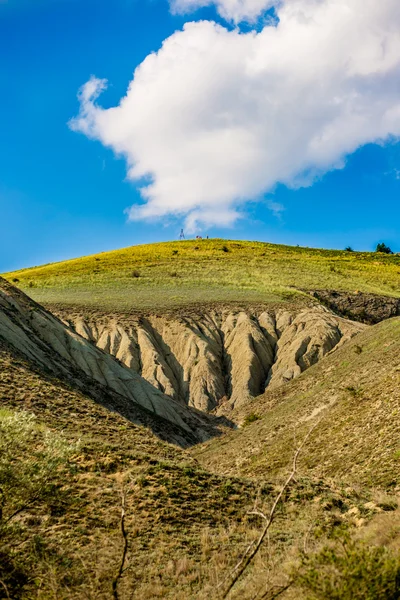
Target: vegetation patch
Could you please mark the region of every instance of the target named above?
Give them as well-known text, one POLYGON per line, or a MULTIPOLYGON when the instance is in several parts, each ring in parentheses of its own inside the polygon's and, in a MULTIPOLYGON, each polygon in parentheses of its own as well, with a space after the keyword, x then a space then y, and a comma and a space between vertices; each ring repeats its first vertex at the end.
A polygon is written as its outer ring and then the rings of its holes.
POLYGON ((400 257, 386 254, 325 250, 277 245, 259 242, 240 242, 212 239, 142 245, 6 274, 8 280, 18 279, 18 285, 39 302, 63 306, 99 307, 115 311, 133 309, 155 309, 209 302, 284 302, 303 297, 299 290, 313 290, 316 282, 323 289, 365 292, 400 297, 399 286, 400 257), (179 279, 171 283, 170 271, 179 273, 179 279), (138 272, 140 277, 131 274, 138 272))

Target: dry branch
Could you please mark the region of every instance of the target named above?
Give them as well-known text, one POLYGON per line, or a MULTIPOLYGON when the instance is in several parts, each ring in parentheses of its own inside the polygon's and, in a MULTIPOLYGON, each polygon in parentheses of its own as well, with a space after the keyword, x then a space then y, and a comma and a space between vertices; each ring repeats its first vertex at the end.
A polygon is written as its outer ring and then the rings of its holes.
POLYGON ((120 527, 123 540, 123 550, 118 570, 114 579, 112 583, 112 588, 113 596, 114 600, 119 600, 118 589, 118 585, 124 571, 125 564, 128 548, 128 536, 125 527, 125 520, 126 492, 123 490, 121 498, 121 508, 120 527))
POLYGON ((8 589, 5 583, 1 580, 0 579, 0 583, 2 587, 3 587, 6 594, 8 600, 11 600, 8 589))
MULTIPOLYGON (((282 487, 274 502, 268 517, 260 511, 254 510, 249 513, 250 514, 259 516, 266 521, 265 525, 255 545, 250 552, 246 550, 246 553, 235 567, 231 573, 232 579, 225 591, 221 596, 222 600, 226 599, 230 592, 246 570, 259 551, 274 519, 277 507, 281 500, 285 491, 294 478, 297 470, 297 462, 301 451, 320 421, 318 421, 309 431, 303 441, 294 454, 292 470, 282 487)), ((268 596, 264 596, 266 599, 268 596)))
POLYGON ((260 600, 274 600, 279 597, 279 596, 290 588, 293 583, 293 581, 289 581, 287 584, 267 590, 266 591, 259 599, 260 600))

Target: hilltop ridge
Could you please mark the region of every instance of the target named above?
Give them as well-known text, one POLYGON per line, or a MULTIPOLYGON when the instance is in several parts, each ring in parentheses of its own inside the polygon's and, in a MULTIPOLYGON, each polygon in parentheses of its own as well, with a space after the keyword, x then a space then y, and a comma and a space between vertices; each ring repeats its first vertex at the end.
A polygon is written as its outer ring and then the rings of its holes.
POLYGON ((80 306, 89 309, 103 309, 114 312, 167 310, 176 307, 217 303, 259 303, 304 302, 304 291, 319 289, 359 292, 400 297, 399 285, 400 257, 381 254, 325 250, 285 246, 257 242, 211 239, 141 245, 5 274, 6 279, 20 287, 36 300, 49 306, 80 306))

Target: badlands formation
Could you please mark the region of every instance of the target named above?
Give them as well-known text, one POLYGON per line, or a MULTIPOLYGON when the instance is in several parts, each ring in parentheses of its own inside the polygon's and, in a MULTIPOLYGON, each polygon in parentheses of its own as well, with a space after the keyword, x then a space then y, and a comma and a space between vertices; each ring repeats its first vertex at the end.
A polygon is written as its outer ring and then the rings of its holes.
POLYGON ((25 294, 2 279, 0 283, 0 338, 39 369, 44 369, 82 389, 89 389, 92 397, 109 397, 102 402, 134 422, 142 422, 137 411, 167 422, 180 431, 170 439, 182 445, 204 440, 215 433, 206 413, 229 415, 231 409, 242 406, 265 391, 287 383, 363 330, 366 326, 337 316, 324 307, 317 305, 290 310, 284 308, 249 310, 214 309, 202 314, 184 316, 109 317, 103 314, 96 318, 77 315, 60 314, 61 320, 28 298, 25 294))
POLYGON ((184 446, 207 439, 213 433, 213 428, 206 417, 195 411, 191 411, 181 403, 165 395, 133 370, 128 368, 65 325, 54 316, 0 277, 0 340, 10 349, 29 361, 33 368, 67 382, 74 387, 85 392, 98 402, 119 413, 135 423, 149 426, 162 437, 184 446))
POLYGON ((263 393, 266 388, 275 387, 291 380, 364 329, 364 325, 340 318, 319 305, 295 311, 285 309, 250 311, 212 310, 204 313, 185 317, 149 316, 141 318, 107 317, 88 319, 82 314, 63 318, 83 337, 114 356, 136 374, 140 375, 156 389, 183 405, 189 406, 205 412, 236 407, 263 393))

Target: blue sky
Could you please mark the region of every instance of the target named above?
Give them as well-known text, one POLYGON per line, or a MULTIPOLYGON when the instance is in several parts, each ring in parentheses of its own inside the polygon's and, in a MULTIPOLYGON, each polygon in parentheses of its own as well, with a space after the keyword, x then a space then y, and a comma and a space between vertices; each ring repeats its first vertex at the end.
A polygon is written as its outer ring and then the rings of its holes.
MULTIPOLYGON (((199 11, 189 16, 172 15, 165 0, 10 0, 0 5, 0 203, 2 222, 0 241, 0 272, 136 244, 177 238, 186 216, 165 216, 128 222, 125 209, 143 203, 135 182, 127 180, 125 159, 118 157, 99 134, 96 141, 71 129, 67 124, 79 111, 77 91, 92 75, 109 80, 109 88, 101 95, 101 105, 106 108, 117 105, 126 92, 134 70, 148 54, 159 49, 163 41, 192 19, 215 19, 231 29, 212 8, 199 11)), ((305 187, 294 189, 279 183, 243 206, 240 218, 229 228, 210 222, 202 226, 202 233, 215 237, 251 239, 318 247, 341 248, 350 245, 359 250, 372 250, 378 241, 384 241, 400 252, 399 220, 400 216, 400 146, 394 138, 390 143, 364 145, 346 158, 346 166, 338 170, 327 169, 305 187), (271 202, 280 206, 280 212, 271 210, 271 202)))

